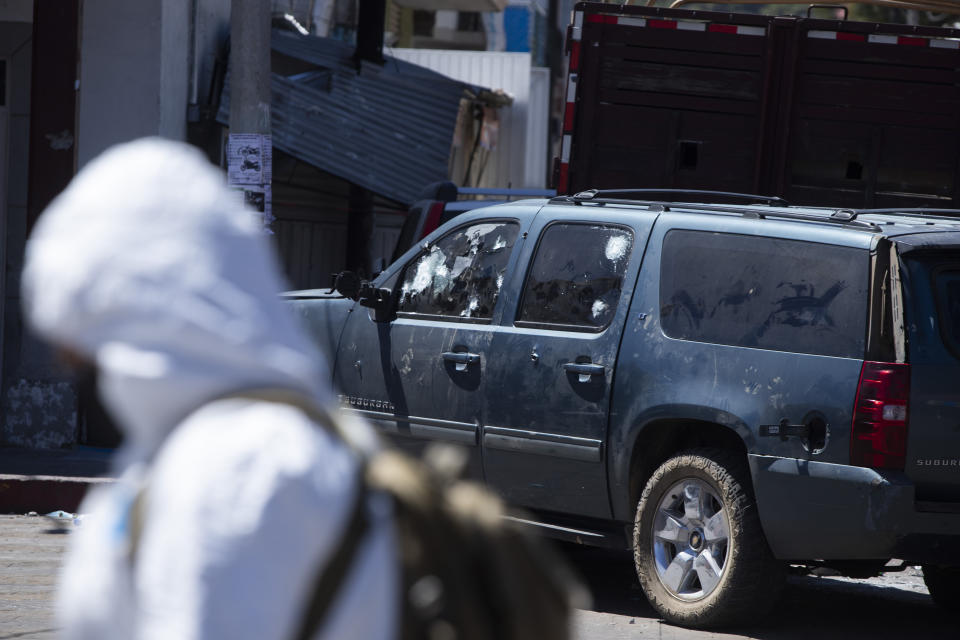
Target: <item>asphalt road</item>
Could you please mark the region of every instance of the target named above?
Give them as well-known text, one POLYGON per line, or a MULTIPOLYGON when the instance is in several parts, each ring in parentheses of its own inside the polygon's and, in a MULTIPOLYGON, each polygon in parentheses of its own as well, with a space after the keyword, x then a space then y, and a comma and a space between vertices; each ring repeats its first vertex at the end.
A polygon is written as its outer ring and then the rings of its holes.
POLYGON ((770 615, 747 626, 715 632, 696 631, 675 627, 662 622, 644 598, 634 574, 630 554, 563 545, 562 549, 591 589, 595 600, 591 610, 577 612, 575 620, 575 637, 579 640, 609 640, 625 638, 653 638, 669 640, 701 640, 720 638, 752 638, 760 640, 832 639, 897 640, 928 638, 946 639, 959 637, 960 608, 952 615, 934 605, 924 585, 919 570, 912 569, 867 580, 857 580, 794 575, 789 578, 783 597, 770 615))
POLYGON ((56 637, 54 626, 52 606, 59 564, 70 535, 57 528, 43 517, 33 517, 0 515, 0 639, 51 640, 56 637))
MULTIPOLYGON (((702 640, 709 638, 754 638, 760 640, 814 639, 858 639, 871 640, 929 638, 945 639, 958 637, 957 625, 960 613, 951 616, 933 605, 917 571, 911 570, 865 581, 792 576, 783 597, 771 615, 747 627, 716 632, 691 631, 662 623, 644 599, 633 573, 630 555, 569 545, 560 547, 591 589, 595 600, 590 610, 575 612, 574 635, 577 640, 611 640, 620 638, 702 640)), ((0 640, 51 640, 56 637, 52 608, 57 569, 69 536, 39 517, 0 516, 0 640)))

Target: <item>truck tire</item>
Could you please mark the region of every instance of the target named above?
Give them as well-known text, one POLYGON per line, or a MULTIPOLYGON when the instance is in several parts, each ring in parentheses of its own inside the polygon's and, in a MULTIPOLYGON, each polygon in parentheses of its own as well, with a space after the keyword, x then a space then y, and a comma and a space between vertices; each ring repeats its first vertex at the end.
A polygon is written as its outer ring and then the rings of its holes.
POLYGON ((720 449, 699 449, 684 452, 667 460, 654 473, 643 491, 636 513, 633 544, 635 568, 642 587, 650 603, 667 622, 689 627, 715 627, 757 618, 765 613, 777 598, 785 581, 785 566, 773 557, 761 528, 745 462, 740 455, 720 449))
POLYGON ((942 567, 931 565, 922 565, 924 582, 934 602, 940 607, 953 611, 960 602, 960 567, 942 567))

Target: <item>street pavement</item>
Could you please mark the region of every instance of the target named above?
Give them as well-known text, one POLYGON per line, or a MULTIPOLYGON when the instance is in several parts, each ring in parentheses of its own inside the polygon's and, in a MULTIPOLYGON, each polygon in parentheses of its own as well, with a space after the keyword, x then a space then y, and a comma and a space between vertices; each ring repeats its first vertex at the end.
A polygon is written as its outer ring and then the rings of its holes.
POLYGON ((53 601, 58 568, 70 534, 59 528, 42 516, 26 516, 0 515, 0 639, 51 640, 56 637, 53 616, 53 601))
MULTIPOLYGON (((737 638, 753 638, 759 640, 790 640, 803 638, 871 640, 957 637, 957 615, 950 616, 932 604, 918 571, 913 570, 864 581, 798 576, 792 576, 782 599, 771 615, 746 627, 716 632, 694 631, 671 626, 659 620, 642 595, 633 573, 629 554, 565 545, 560 548, 581 574, 595 597, 592 609, 576 612, 573 623, 575 640, 661 639, 666 640, 697 640, 737 638)), ((56 577, 62 554, 72 534, 72 524, 62 530, 42 516, 0 515, 0 640, 51 640, 56 637, 53 606, 56 577)))
POLYGON ((898 640, 931 638, 942 639, 958 637, 957 624, 960 619, 960 611, 950 614, 934 605, 924 585, 919 570, 911 568, 901 573, 893 573, 867 580, 792 575, 780 601, 768 616, 741 627, 715 632, 696 631, 668 625, 660 620, 643 596, 632 569, 632 557, 627 553, 565 545, 561 548, 584 578, 593 593, 594 601, 591 610, 577 612, 574 622, 575 637, 579 640, 617 640, 627 638, 653 638, 667 640, 707 640, 735 638, 750 638, 760 640, 898 640))

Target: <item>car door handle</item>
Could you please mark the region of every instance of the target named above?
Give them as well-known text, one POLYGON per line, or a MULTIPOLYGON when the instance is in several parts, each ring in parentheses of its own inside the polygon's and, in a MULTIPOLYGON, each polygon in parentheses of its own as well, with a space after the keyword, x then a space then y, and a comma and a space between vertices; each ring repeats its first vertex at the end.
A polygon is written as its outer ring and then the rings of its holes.
POLYGON ((589 382, 591 377, 605 374, 605 367, 601 365, 589 363, 582 363, 568 362, 561 365, 565 370, 578 375, 578 381, 582 383, 589 382))
POLYGON ((475 364, 480 362, 480 355, 467 352, 443 352, 442 357, 444 361, 455 363, 455 371, 466 371, 468 364, 475 364))

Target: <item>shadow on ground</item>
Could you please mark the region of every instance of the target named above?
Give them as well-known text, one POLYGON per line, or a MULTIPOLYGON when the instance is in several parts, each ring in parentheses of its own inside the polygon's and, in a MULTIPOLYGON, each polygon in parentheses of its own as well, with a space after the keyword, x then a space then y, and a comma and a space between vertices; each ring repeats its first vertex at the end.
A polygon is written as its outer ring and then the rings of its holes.
MULTIPOLYGON (((857 581, 851 582, 805 576, 790 576, 782 597, 770 615, 748 626, 724 629, 718 634, 677 629, 677 633, 666 635, 691 639, 737 636, 767 640, 782 640, 798 638, 837 639, 860 639, 959 638, 960 605, 956 614, 948 613, 935 605, 927 594, 900 588, 857 581)), ((635 618, 639 622, 654 622, 659 618, 643 596, 633 571, 631 554, 561 544, 561 552, 568 558, 590 588, 594 598, 592 609, 597 612, 635 618)), ((663 623, 660 630, 675 629, 663 623)))

